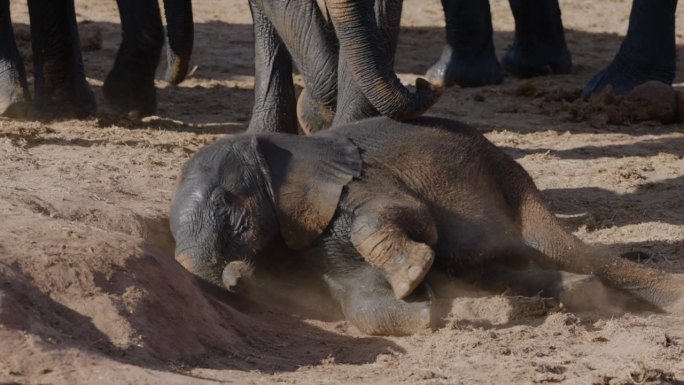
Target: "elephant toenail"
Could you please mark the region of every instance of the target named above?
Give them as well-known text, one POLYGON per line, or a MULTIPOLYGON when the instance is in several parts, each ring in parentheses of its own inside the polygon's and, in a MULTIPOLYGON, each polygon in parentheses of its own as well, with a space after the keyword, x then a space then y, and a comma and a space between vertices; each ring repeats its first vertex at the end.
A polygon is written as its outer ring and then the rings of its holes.
POLYGON ((397 298, 402 298, 410 294, 410 287, 408 283, 404 282, 400 283, 395 286, 395 294, 397 298))
POLYGON ((418 266, 411 266, 408 270, 408 276, 410 280, 415 280, 419 279, 423 272, 422 268, 418 266))

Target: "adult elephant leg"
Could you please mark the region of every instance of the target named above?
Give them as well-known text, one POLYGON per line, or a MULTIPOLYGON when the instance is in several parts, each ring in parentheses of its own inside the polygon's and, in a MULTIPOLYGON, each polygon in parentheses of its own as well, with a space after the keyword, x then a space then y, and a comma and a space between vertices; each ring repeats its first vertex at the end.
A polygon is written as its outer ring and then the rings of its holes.
POLYGON ((30 105, 30 95, 27 84, 24 66, 17 48, 14 33, 12 28, 9 5, 9 0, 0 0, 0 115, 13 118, 19 118, 25 116, 30 105))
POLYGON ((628 92, 636 86, 647 81, 654 80, 671 85, 674 78, 676 67, 675 38, 675 12, 678 0, 651 1, 647 0, 634 0, 632 7, 627 35, 623 41, 617 54, 611 63, 588 83, 583 90, 582 97, 586 99, 593 94, 599 92, 608 85, 612 85, 614 94, 623 94, 628 92))
MULTIPOLYGON (((355 82, 368 100, 379 113, 394 119, 404 120, 418 117, 435 102, 441 93, 441 89, 420 78, 416 83, 417 91, 413 93, 403 86, 392 68, 393 57, 383 42, 383 37, 376 21, 376 4, 369 1, 331 0, 326 3, 340 43, 340 55, 344 56, 347 67, 355 82)), ((380 9, 391 5, 398 6, 401 2, 397 0, 380 1, 380 9)), ((391 28, 395 28, 395 21, 389 20, 391 28)))
POLYGON ((247 132, 283 132, 297 134, 296 101, 292 76, 292 60, 286 48, 271 23, 254 1, 249 2, 253 20, 255 48, 255 72, 254 103, 251 120, 247 132))
POLYGON ((170 83, 176 85, 182 82, 185 78, 188 72, 193 47, 194 35, 194 26, 191 0, 164 0, 164 6, 167 25, 167 66, 165 80, 170 83))
POLYGON ((164 34, 159 7, 156 0, 117 0, 122 26, 123 38, 113 67, 104 82, 103 91, 108 104, 117 111, 126 114, 131 118, 136 119, 155 113, 157 105, 156 100, 156 91, 154 83, 155 73, 160 60, 161 51, 164 40, 164 34))
POLYGON ((524 78, 552 73, 557 74, 569 73, 572 65, 571 55, 566 45, 560 7, 557 0, 509 0, 515 21, 515 34, 514 43, 502 59, 502 64, 505 70, 519 77, 524 78))
POLYGON ((93 114, 96 109, 95 97, 86 81, 81 52, 73 0, 28 0, 30 17, 34 70, 35 106, 38 111, 51 115, 80 117, 93 114))
POLYGON ((337 42, 332 28, 325 20, 315 1, 253 0, 254 5, 259 8, 268 19, 276 30, 280 38, 285 45, 304 80, 306 90, 300 97, 297 108, 300 125, 305 132, 313 132, 329 126, 332 121, 337 98, 337 42))
POLYGON ((503 79, 503 72, 495 54, 494 46, 492 37, 493 33, 489 0, 442 0, 446 24, 446 44, 443 49, 440 59, 428 70, 426 77, 434 84, 449 86, 456 84, 462 87, 476 87, 489 84, 499 84, 503 79))

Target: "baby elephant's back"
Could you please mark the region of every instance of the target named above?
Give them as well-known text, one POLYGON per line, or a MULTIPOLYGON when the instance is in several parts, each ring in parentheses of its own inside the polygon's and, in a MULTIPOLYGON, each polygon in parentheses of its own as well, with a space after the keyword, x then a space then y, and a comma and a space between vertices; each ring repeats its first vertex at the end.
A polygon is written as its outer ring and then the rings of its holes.
POLYGON ((382 117, 366 120, 331 130, 331 134, 344 136, 350 139, 360 148, 364 167, 384 168, 406 183, 419 189, 438 190, 442 193, 459 186, 486 184, 498 179, 509 168, 520 168, 514 161, 491 143, 473 128, 461 123, 444 119, 425 117, 409 122, 399 122, 382 117))
POLYGON ((430 207, 442 230, 459 233, 462 237, 482 240, 488 238, 488 234, 517 233, 516 218, 518 207, 514 207, 522 195, 535 190, 533 183, 525 171, 511 158, 496 147, 473 128, 457 122, 436 118, 423 118, 403 123, 384 118, 374 118, 344 127, 334 129, 331 133, 347 136, 361 149, 364 169, 372 168, 376 171, 386 172, 416 193, 430 207))

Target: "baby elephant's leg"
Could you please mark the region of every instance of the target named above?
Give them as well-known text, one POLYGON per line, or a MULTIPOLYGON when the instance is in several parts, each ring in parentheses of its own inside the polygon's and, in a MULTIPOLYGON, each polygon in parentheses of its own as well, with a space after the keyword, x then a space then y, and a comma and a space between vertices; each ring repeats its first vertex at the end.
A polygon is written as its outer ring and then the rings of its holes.
POLYGON ((362 260, 350 261, 342 268, 338 268, 324 274, 324 279, 332 295, 340 304, 346 319, 364 333, 371 335, 409 335, 430 328, 432 324, 431 293, 429 287, 423 286, 415 291, 410 297, 404 300, 395 298, 392 290, 384 276, 383 272, 362 260))
POLYGON ((431 246, 437 242, 437 232, 434 220, 425 206, 418 202, 409 200, 399 202, 395 200, 388 204, 384 202, 376 204, 370 204, 359 209, 353 222, 351 240, 354 246, 367 262, 383 270, 397 298, 403 298, 410 294, 420 283, 429 270, 434 260, 434 252, 431 246))

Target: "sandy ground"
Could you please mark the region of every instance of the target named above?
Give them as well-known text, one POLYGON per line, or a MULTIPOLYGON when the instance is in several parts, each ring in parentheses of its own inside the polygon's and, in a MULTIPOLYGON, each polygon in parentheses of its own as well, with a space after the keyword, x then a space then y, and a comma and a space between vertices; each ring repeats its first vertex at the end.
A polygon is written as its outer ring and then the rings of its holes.
MULTIPOLYGON (((433 384, 513 383, 648 384, 684 382, 684 319, 660 314, 608 314, 604 311, 567 312, 540 298, 523 298, 494 293, 470 293, 454 300, 458 311, 448 315, 437 330, 403 338, 364 337, 333 311, 319 311, 318 316, 283 303, 278 306, 258 306, 202 289, 173 259, 166 218, 175 178, 182 163, 200 146, 245 129, 251 111, 253 78, 250 16, 245 1, 195 0, 196 28, 195 73, 178 88, 159 82, 159 115, 134 124, 101 114, 95 119, 45 122, 0 120, 0 384, 412 383, 433 384)), ((575 65, 572 75, 536 78, 531 83, 507 77, 503 85, 466 90, 450 88, 431 112, 474 124, 528 170, 568 228, 587 242, 606 245, 620 252, 642 250, 653 256, 646 263, 671 271, 684 272, 684 132, 681 125, 647 123, 618 126, 607 125, 603 116, 582 113, 581 103, 574 101, 582 85, 612 57, 626 29, 630 3, 626 0, 563 0, 561 4, 575 65)), ((437 0, 406 0, 397 67, 404 81, 411 82, 439 56, 443 39, 441 8, 437 0)), ((102 106, 101 86, 119 44, 119 20, 114 0, 76 0, 88 76, 102 106)), ((501 55, 511 41, 513 24, 506 1, 492 1, 497 49, 501 55)), ((11 1, 23 54, 30 59, 25 1, 11 1)), ((684 43, 684 22, 677 29, 678 44, 684 43)), ((676 81, 684 81, 683 63, 676 81)), ((680 7, 678 20, 684 20, 684 8, 680 7)))

